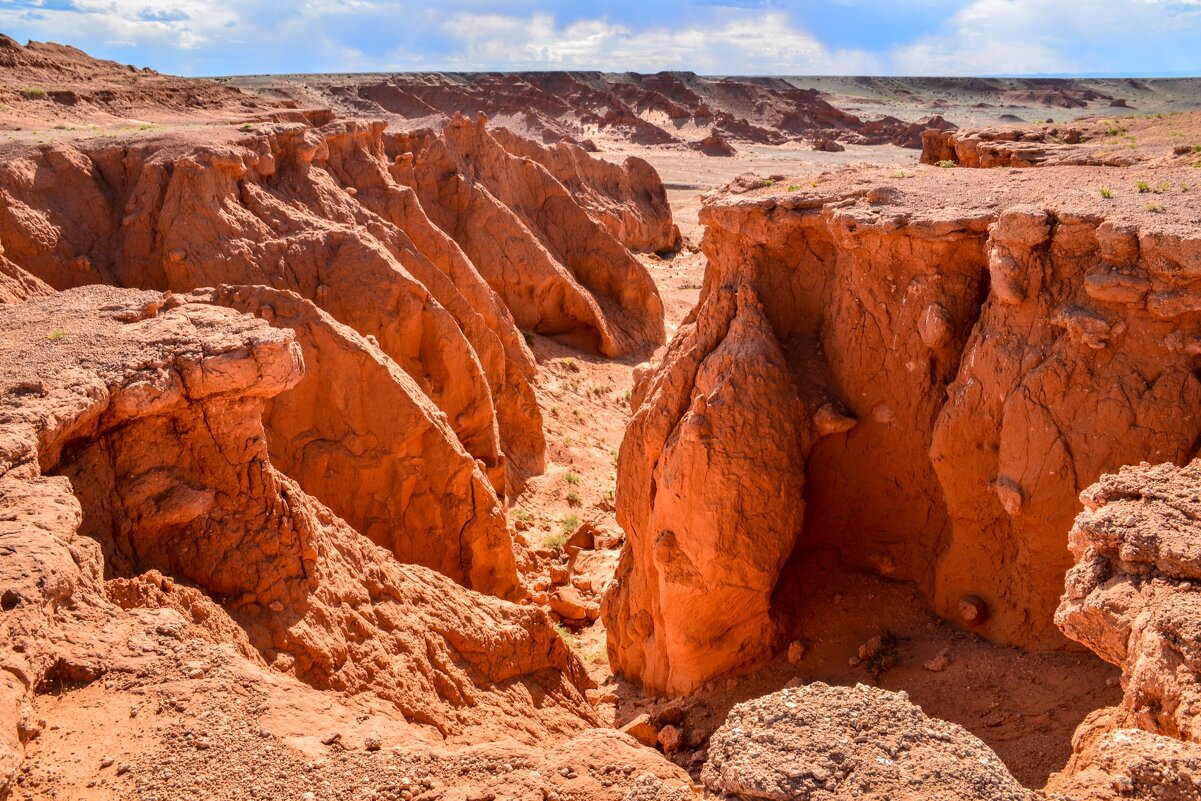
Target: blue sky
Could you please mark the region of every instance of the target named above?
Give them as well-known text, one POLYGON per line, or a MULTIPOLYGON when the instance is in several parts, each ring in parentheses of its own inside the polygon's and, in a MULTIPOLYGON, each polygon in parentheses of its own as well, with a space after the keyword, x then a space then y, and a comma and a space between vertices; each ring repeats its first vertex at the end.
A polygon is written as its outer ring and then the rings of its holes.
POLYGON ((918 74, 922 75, 1059 74, 1201 75, 1201 0, 816 0, 812 2, 772 2, 765 0, 622 0, 584 4, 549 0, 438 0, 417 3, 404 0, 0 0, 0 31, 18 40, 61 41, 102 57, 182 75, 395 70, 586 69, 653 71, 670 68, 712 74, 918 74))

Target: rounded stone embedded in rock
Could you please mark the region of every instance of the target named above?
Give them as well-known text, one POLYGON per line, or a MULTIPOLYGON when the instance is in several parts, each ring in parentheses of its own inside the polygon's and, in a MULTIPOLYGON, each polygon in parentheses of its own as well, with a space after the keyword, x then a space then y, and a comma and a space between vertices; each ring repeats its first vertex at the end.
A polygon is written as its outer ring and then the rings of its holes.
POLYGON ((969 594, 961 598, 958 605, 961 617, 967 625, 980 625, 988 619, 989 614, 988 607, 985 601, 977 595, 969 594))

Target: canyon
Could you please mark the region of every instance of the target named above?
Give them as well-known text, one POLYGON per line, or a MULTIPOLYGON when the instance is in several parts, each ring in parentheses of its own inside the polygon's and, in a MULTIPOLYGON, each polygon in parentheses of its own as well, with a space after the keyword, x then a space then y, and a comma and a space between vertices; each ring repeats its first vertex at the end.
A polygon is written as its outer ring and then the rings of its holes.
POLYGON ((1201 661, 1199 637, 1201 372, 1201 96, 1188 81, 1107 81, 711 78, 687 74, 520 73, 176 78, 94 59, 70 47, 0 39, 0 798, 586 799, 1096 799, 1201 797, 1201 661))

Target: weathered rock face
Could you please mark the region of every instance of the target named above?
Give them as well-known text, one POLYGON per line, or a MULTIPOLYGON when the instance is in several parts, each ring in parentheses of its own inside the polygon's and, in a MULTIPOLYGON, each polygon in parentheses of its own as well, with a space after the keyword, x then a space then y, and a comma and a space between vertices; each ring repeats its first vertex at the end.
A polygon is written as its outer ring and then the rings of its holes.
MULTIPOLYGON (((1144 458, 1181 463, 1190 457, 1201 429, 1201 386, 1192 372, 1199 321, 1191 281, 1201 257, 1196 237, 1184 226, 1152 226, 1127 207, 1110 207, 1111 220, 1075 197, 1057 199, 1063 208, 1020 206, 978 171, 928 170, 919 184, 867 186, 851 172, 839 195, 828 189, 752 196, 713 198, 702 213, 709 266, 700 303, 657 367, 635 384, 633 416, 619 460, 618 517, 630 538, 606 608, 611 658, 618 669, 657 689, 680 693, 771 650, 770 635, 754 646, 721 636, 758 613, 763 631, 791 617, 807 551, 831 546, 852 566, 919 583, 942 615, 966 622, 989 639, 1031 647, 1064 647, 1051 619, 1070 558, 1065 546, 1081 488, 1107 471, 1144 458), (745 348, 757 354, 778 351, 788 370, 767 369, 771 392, 745 393, 718 418, 697 368, 721 348, 734 313, 733 295, 748 290, 762 302, 764 324, 755 328, 774 343, 745 348), (708 554, 718 562, 707 576, 676 573, 698 596, 715 598, 703 616, 665 599, 661 560, 679 524, 709 514, 699 542, 680 546, 689 561, 708 554), (675 474, 694 476, 707 459, 680 449, 695 437, 706 454, 736 454, 752 442, 771 464, 799 466, 789 481, 730 463, 719 481, 684 484, 675 474), (748 584, 769 607, 721 602, 721 584, 709 579, 746 562, 736 543, 743 537, 766 544, 762 571, 748 584), (776 552, 795 541, 791 561, 771 576, 776 552), (689 433, 698 402, 708 427, 703 436, 689 433), (926 194, 959 198, 959 207, 927 205, 926 194), (689 638, 669 638, 673 626, 693 626, 689 638), (753 512, 740 504, 763 493, 753 512)), ((739 375, 738 359, 723 372, 739 375)))
POLYGON ((1049 214, 1038 208, 1017 207, 1004 212, 990 230, 988 265, 992 288, 935 425, 931 454, 952 521, 953 537, 939 564, 936 606, 949 610, 969 587, 996 609, 996 619, 982 630, 1005 641, 1044 646, 1055 644, 1049 626, 1055 587, 1070 564, 1064 539, 1078 510, 1080 486, 1123 464, 1148 460, 1183 462, 1192 456, 1199 431, 1196 414, 1201 398, 1190 344, 1199 334, 1189 271, 1201 262, 1198 240, 1140 233, 1132 225, 1085 216, 1049 214))
POLYGON ((415 189, 430 218, 460 245, 492 288, 501 296, 521 328, 547 334, 574 334, 583 344, 611 357, 650 350, 664 341, 663 310, 658 291, 648 273, 604 225, 597 224, 542 164, 509 153, 486 129, 484 117, 473 122, 458 116, 439 134, 424 132, 389 136, 386 150, 395 159, 391 171, 396 180, 415 189))
MULTIPOLYGON (((500 497, 543 467, 545 444, 531 386, 536 366, 509 306, 524 328, 551 333, 575 332, 614 353, 653 347, 663 339, 662 307, 648 274, 601 222, 596 222, 542 166, 506 153, 483 129, 470 124, 448 128, 441 151, 465 170, 452 184, 431 173, 434 193, 421 197, 393 175, 403 172, 380 123, 332 122, 319 129, 303 123, 266 125, 251 134, 232 132, 223 144, 144 140, 124 146, 93 143, 48 146, 6 161, 0 169, 0 236, 9 258, 56 290, 92 282, 181 291, 220 284, 265 285, 296 292, 363 336, 372 336, 440 408, 463 446, 480 462, 500 497), (469 255, 448 234, 470 223, 481 239, 469 255), (447 207, 438 193, 455 191, 460 186, 459 201, 447 207), (490 285, 522 288, 500 296, 490 285)), ((624 201, 663 194, 656 176, 628 167, 628 196, 606 196, 606 180, 587 174, 612 215, 624 201)), ((576 153, 580 174, 588 173, 587 156, 576 153)))
POLYGON ((474 459, 462 448, 440 413, 409 376, 375 345, 293 293, 264 287, 223 287, 191 293, 186 301, 226 306, 267 319, 273 326, 292 330, 303 351, 305 374, 296 386, 267 401, 264 420, 272 463, 362 534, 391 551, 400 562, 426 565, 477 591, 512 598, 521 593, 504 512, 474 459))
POLYGON ((1066 634, 1122 669, 1123 698, 1120 706, 1096 712, 1080 725, 1073 740, 1073 757, 1064 771, 1053 779, 1050 788, 1074 797, 1141 797, 1196 798, 1201 775, 1201 635, 1198 631, 1201 609, 1201 540, 1196 522, 1200 513, 1201 464, 1195 461, 1182 468, 1167 464, 1124 467, 1118 473, 1105 476, 1081 495, 1086 509, 1077 517, 1069 542, 1077 564, 1067 573, 1066 590, 1055 619, 1066 634))
MULTIPOLYGON (((0 782, 11 782, 24 740, 37 734, 27 706, 32 694, 48 686, 95 681, 121 655, 145 622, 137 610, 156 604, 189 611, 207 638, 231 643, 232 653, 316 688, 374 696, 390 703, 410 722, 430 725, 450 738, 468 737, 480 727, 504 726, 520 739, 577 731, 592 719, 580 690, 586 682, 582 668, 541 611, 471 593, 425 567, 399 564, 272 467, 262 416, 270 398, 305 388, 303 351, 291 332, 207 303, 184 302, 161 294, 90 286, 0 309, 0 542, 7 553, 0 566, 3 591, 0 782)), ((302 335, 316 341, 320 324, 306 320, 302 335)))
POLYGON ((723 307, 703 332, 695 327, 674 342, 670 367, 640 390, 644 410, 663 408, 667 413, 639 414, 631 424, 622 451, 623 525, 642 534, 623 554, 617 573, 623 592, 608 599, 610 658, 651 686, 678 692, 690 691, 710 676, 769 652, 775 633, 768 619, 775 580, 794 546, 802 522, 804 469, 809 433, 799 425, 804 413, 783 352, 774 339, 754 290, 742 287, 736 295, 727 291, 714 300, 723 307), (628 452, 660 453, 657 463, 626 461, 628 452), (797 499, 772 516, 761 513, 782 498, 797 499), (739 482, 739 492, 727 492, 731 480, 739 482))
POLYGON ((47 294, 53 291, 50 287, 3 256, 4 251, 0 250, 0 304, 17 303, 35 296, 47 294))
POLYGON ((1055 165, 1130 166, 1141 159, 1137 154, 1118 152, 1103 143, 1090 147, 1079 146, 1082 140, 1080 128, 1049 128, 1045 126, 1040 129, 1024 129, 1009 127, 974 129, 927 129, 920 134, 921 164, 935 164, 950 161, 962 167, 977 168, 1010 167, 1018 168, 1055 165))
POLYGON ((1082 495, 1085 506, 1071 532, 1070 547, 1078 563, 1068 572, 1066 590, 1056 620, 1065 633, 1123 669, 1124 700, 1111 724, 1201 743, 1201 563, 1201 541, 1196 520, 1201 516, 1201 464, 1195 461, 1182 468, 1169 464, 1124 467, 1118 474, 1106 475, 1082 495))
POLYGON ((647 252, 662 252, 678 249, 681 235, 673 222, 665 190, 654 168, 642 158, 629 157, 620 165, 589 157, 581 147, 565 142, 546 147, 501 128, 492 130, 492 136, 511 154, 538 162, 581 203, 593 217, 604 224, 621 243, 631 250, 647 252))
MULTIPOLYGON (((227 143, 143 140, 123 146, 89 143, 32 149, 0 164, 0 237, 7 255, 0 265, 0 298, 14 300, 92 282, 187 292, 198 287, 260 285, 271 289, 229 290, 205 298, 302 329, 313 370, 300 386, 273 404, 268 421, 273 452, 284 471, 401 559, 433 567, 472 588, 508 597, 521 595, 503 515, 503 498, 544 466, 545 439, 533 388, 537 365, 508 307, 482 276, 502 273, 503 252, 492 243, 473 255, 490 263, 483 271, 446 232, 429 220, 415 190, 395 180, 381 124, 336 121, 318 129, 302 123, 265 125, 249 135, 232 131, 227 143)), ((615 348, 647 347, 662 340, 662 308, 648 275, 601 222, 595 221, 543 167, 509 154, 473 124, 454 139, 454 153, 463 163, 496 161, 486 174, 523 217, 464 177, 471 202, 458 209, 467 218, 479 211, 504 217, 510 227, 488 229, 515 248, 549 253, 542 241, 554 239, 559 255, 588 281, 570 281, 576 302, 589 310, 590 336, 615 348), (590 285, 610 294, 594 298, 590 285)), ((542 325, 539 313, 562 316, 555 299, 566 284, 541 296, 543 305, 522 306, 524 326, 573 332, 577 326, 542 325)), ((656 177, 627 169, 628 189, 661 195, 656 177)), ((608 198, 614 213, 625 195, 608 198)), ((581 153, 577 168, 591 177, 581 153)), ((604 198, 605 181, 591 178, 604 198)))
POLYGON ((819 682, 796 689, 787 689, 735 706, 709 743, 709 756, 701 775, 708 791, 736 801, 807 801, 861 798, 905 798, 956 801, 971 799, 1021 801, 1032 798, 988 747, 960 726, 928 717, 903 694, 860 685, 853 687, 831 687, 819 682))
MULTIPOLYGON (((308 104, 315 93, 335 108, 396 118, 434 127, 456 116, 483 113, 523 136, 546 143, 576 142, 590 135, 603 140, 654 146, 695 145, 710 135, 740 143, 781 145, 822 135, 862 144, 890 143, 917 148, 919 131, 945 123, 938 116, 914 123, 888 116, 868 121, 834 107, 818 89, 800 88, 795 80, 780 78, 712 78, 679 71, 654 73, 540 72, 514 73, 413 73, 359 78, 310 76, 271 86, 275 96, 302 88, 296 96, 308 104)), ((262 86, 259 78, 234 79, 236 86, 262 86)), ((890 93, 899 87, 880 87, 890 93)))

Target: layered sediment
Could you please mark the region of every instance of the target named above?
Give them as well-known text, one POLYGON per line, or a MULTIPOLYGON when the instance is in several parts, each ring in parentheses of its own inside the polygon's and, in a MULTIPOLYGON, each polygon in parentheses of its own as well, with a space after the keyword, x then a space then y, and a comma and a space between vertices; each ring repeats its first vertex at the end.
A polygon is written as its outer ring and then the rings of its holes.
POLYGON ((1201 395, 1188 342, 1198 334, 1191 266, 1198 262, 1199 244, 1183 213, 1146 212, 1133 197, 1101 208, 1073 170, 1074 187, 1049 192, 1038 206, 1023 202, 1030 190, 970 172, 933 169, 906 181, 870 170, 848 171, 813 189, 741 182, 703 210, 709 265, 700 303, 673 341, 659 366, 641 377, 619 465, 618 516, 630 539, 605 609, 614 666, 658 691, 688 692, 716 675, 767 656, 790 626, 806 553, 832 546, 849 565, 916 582, 943 614, 998 642, 1046 649, 1065 645, 1052 620, 1070 560, 1066 545, 1081 490, 1104 473, 1140 459, 1183 462, 1194 454, 1201 395), (764 364, 750 393, 741 370, 764 364), (756 358, 723 365, 731 349, 756 358), (732 461, 747 449, 755 460, 732 461))

